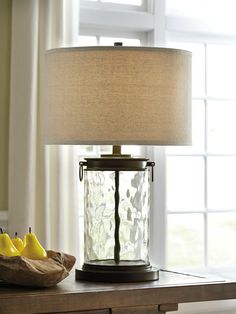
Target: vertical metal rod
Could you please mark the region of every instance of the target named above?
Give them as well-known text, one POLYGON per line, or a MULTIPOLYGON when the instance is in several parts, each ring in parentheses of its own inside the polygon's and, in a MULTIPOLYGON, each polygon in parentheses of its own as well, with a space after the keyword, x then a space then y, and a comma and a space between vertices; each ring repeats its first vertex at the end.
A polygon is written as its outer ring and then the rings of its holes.
POLYGON ((119 264, 120 260, 120 249, 119 230, 120 225, 119 208, 119 172, 117 169, 115 172, 115 192, 114 196, 115 200, 115 230, 114 234, 115 240, 114 255, 114 259, 116 264, 119 264))
POLYGON ((113 145, 113 149, 112 154, 115 155, 121 155, 121 146, 119 145, 113 145))

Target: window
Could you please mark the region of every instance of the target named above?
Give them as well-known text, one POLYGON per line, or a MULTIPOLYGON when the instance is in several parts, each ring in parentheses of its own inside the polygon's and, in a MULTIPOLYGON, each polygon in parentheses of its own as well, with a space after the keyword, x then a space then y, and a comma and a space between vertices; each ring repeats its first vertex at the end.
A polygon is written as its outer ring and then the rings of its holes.
MULTIPOLYGON (((140 155, 156 162, 153 187, 153 200, 150 223, 151 230, 150 239, 150 255, 152 264, 165 268, 197 268, 207 266, 221 267, 235 265, 236 255, 231 239, 236 239, 236 198, 234 190, 236 173, 236 145, 234 139, 235 129, 234 116, 236 105, 236 97, 234 88, 236 35, 234 16, 236 0, 130 0, 125 1, 85 0, 64 1, 65 6, 75 5, 71 15, 66 16, 68 25, 65 30, 70 44, 72 37, 74 46, 111 45, 116 41, 123 41, 124 45, 166 46, 186 49, 193 52, 193 147, 125 147, 131 154, 140 155)), ((78 161, 84 157, 95 156, 112 151, 110 146, 73 146, 72 174, 74 186, 73 191, 74 202, 73 213, 69 218, 66 205, 59 221, 70 220, 66 227, 59 231, 60 239, 68 236, 70 229, 75 229, 74 235, 79 231, 79 236, 70 237, 70 251, 79 256, 79 263, 83 263, 83 185, 78 179, 78 161), (79 211, 79 229, 76 225, 79 211), (76 254, 78 248, 80 255, 76 254)), ((194 313, 214 312, 220 309, 225 314, 227 309, 235 310, 235 301, 229 301, 199 305, 184 305, 185 310, 180 306, 181 313, 194 313)), ((69 183, 62 177, 59 193, 68 188, 69 183)), ((67 168, 68 155, 58 159, 59 167, 65 157, 67 168)))
MULTIPOLYGON (((236 197, 234 191, 236 172, 236 145, 234 140, 235 128, 234 118, 236 109, 236 94, 234 86, 236 69, 235 55, 236 51, 236 34, 233 27, 232 14, 235 2, 231 0, 203 0, 199 1, 189 0, 146 0, 140 1, 106 0, 80 0, 80 23, 77 44, 82 46, 99 45, 112 45, 117 41, 121 41, 126 45, 136 45, 164 46, 190 50, 193 54, 193 98, 192 107, 193 129, 193 147, 146 148, 140 147, 127 147, 132 154, 146 156, 156 162, 153 202, 151 217, 151 252, 152 262, 163 267, 173 268, 229 266, 235 264, 236 254, 227 239, 236 237, 236 197), (219 28, 219 14, 224 25, 219 28)), ((112 149, 106 146, 79 146, 74 149, 75 161, 86 156, 97 156, 112 149)), ((80 250, 82 253, 83 211, 80 210, 80 250)), ((83 203, 83 196, 80 192, 80 209, 83 203)), ((80 182, 78 189, 83 190, 80 182)))
MULTIPOLYGON (((229 240, 236 237, 236 194, 234 193, 236 168, 235 144, 233 138, 235 130, 234 115, 236 108, 236 98, 234 85, 235 77, 235 40, 231 38, 226 39, 228 34, 222 39, 222 34, 218 34, 216 29, 213 34, 208 28, 204 30, 197 19, 190 21, 180 30, 178 25, 172 24, 170 15, 169 25, 171 25, 170 31, 167 30, 167 45, 192 51, 193 55, 193 144, 191 148, 180 147, 176 148, 167 148, 167 255, 167 264, 171 267, 219 267, 235 265, 236 255, 229 240)), ((204 6, 213 16, 213 4, 215 9, 215 2, 209 1, 201 1, 195 2, 195 7, 191 7, 192 1, 167 1, 167 13, 179 15, 179 23, 182 16, 196 15, 199 20, 199 12, 204 6), (185 6, 186 2, 190 5, 185 6)), ((217 1, 217 8, 234 5, 230 2, 217 1)))

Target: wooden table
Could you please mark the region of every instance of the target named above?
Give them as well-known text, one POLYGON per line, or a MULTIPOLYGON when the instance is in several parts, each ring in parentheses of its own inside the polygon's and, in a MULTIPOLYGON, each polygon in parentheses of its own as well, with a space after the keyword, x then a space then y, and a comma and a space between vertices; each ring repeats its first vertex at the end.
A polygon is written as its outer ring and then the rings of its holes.
POLYGON ((55 287, 45 289, 23 288, 0 283, 0 314, 17 313, 69 313, 73 314, 77 313, 82 314, 152 314, 156 313, 163 314, 170 311, 178 311, 178 303, 195 302, 215 300, 236 299, 236 274, 221 277, 195 276, 165 271, 160 271, 160 281, 122 284, 105 283, 75 282, 74 272, 66 279, 55 287))

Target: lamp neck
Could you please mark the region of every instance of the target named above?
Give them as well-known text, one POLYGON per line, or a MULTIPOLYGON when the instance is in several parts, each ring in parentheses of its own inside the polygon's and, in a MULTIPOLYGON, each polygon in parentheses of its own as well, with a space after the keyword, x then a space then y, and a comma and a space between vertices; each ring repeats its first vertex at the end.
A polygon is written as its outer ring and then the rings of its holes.
POLYGON ((113 145, 112 148, 112 154, 102 154, 101 157, 106 158, 131 158, 131 155, 127 154, 121 154, 121 145, 113 145))
POLYGON ((121 155, 121 145, 113 145, 112 148, 112 154, 115 155, 121 155))

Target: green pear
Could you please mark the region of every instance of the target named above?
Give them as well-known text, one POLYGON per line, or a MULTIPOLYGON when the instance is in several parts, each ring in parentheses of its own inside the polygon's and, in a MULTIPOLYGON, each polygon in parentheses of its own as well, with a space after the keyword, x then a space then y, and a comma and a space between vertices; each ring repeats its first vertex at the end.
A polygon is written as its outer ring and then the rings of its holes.
POLYGON ((0 228, 0 253, 1 255, 10 257, 13 256, 19 256, 20 254, 18 250, 16 249, 11 240, 8 234, 3 232, 2 228, 0 228))
POLYGON ((24 256, 30 259, 37 260, 41 260, 47 258, 47 254, 45 250, 40 243, 37 238, 35 234, 31 232, 31 226, 29 229, 29 233, 27 233, 24 237, 24 248, 21 253, 21 256, 24 256))

